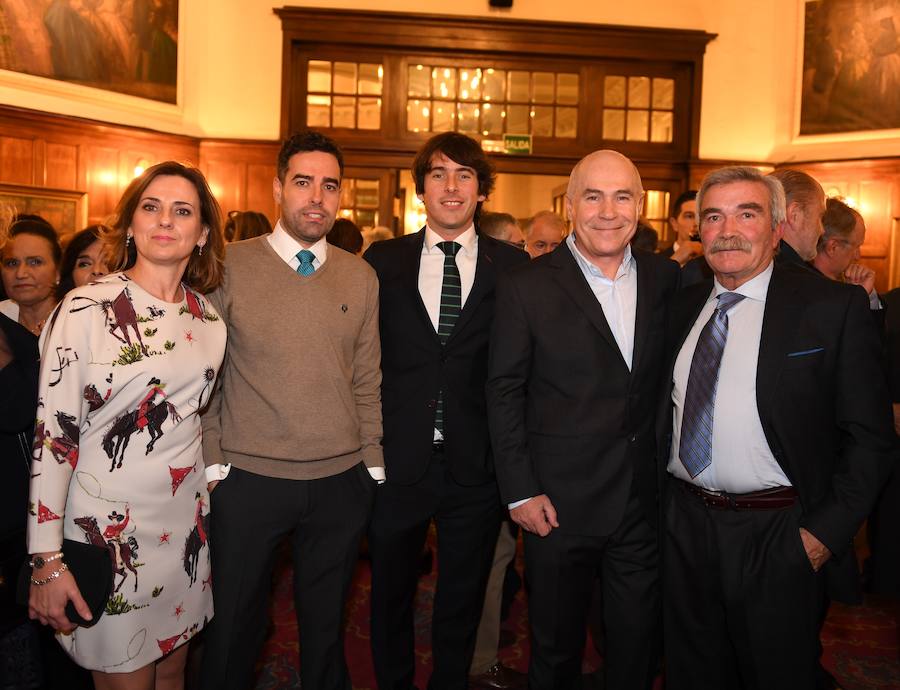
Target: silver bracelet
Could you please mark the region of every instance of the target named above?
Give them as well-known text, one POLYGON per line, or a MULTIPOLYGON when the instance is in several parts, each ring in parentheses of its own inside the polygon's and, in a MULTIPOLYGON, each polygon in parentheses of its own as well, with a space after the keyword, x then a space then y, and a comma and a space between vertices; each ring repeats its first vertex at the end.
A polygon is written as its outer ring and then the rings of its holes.
POLYGON ((39 555, 32 558, 29 562, 29 567, 40 569, 44 567, 48 563, 55 560, 61 559, 64 555, 62 551, 60 551, 46 558, 39 555))
POLYGON ((40 579, 36 579, 32 576, 30 580, 33 585, 39 586, 43 586, 56 579, 64 572, 68 570, 67 564, 63 561, 59 569, 50 574, 46 578, 40 579))

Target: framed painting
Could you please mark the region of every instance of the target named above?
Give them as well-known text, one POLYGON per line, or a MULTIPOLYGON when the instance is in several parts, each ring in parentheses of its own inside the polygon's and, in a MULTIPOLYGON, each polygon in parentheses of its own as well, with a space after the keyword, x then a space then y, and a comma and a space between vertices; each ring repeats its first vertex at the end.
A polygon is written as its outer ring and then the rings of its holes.
POLYGON ((802 85, 799 135, 813 135, 893 129, 900 128, 900 39, 897 32, 900 27, 900 5, 892 0, 808 0, 804 8, 802 85))
POLYGON ((0 0, 0 69, 63 81, 172 104, 177 103, 178 55, 178 0, 0 0))
POLYGON ((83 192, 9 184, 0 184, 0 203, 12 205, 16 214, 34 214, 39 215, 52 224, 61 236, 76 232, 87 226, 88 214, 87 193, 83 192))

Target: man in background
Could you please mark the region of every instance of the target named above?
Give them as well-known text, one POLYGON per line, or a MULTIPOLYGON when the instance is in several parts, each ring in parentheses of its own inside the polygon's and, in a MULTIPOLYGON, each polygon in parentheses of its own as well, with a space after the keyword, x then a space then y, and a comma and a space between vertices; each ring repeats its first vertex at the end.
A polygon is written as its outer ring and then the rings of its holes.
POLYGON ((566 222, 559 216, 551 211, 544 210, 538 213, 525 224, 524 231, 526 244, 525 248, 532 259, 555 250, 567 235, 567 229, 566 222))
POLYGON ((478 228, 480 232, 494 238, 512 245, 520 249, 524 249, 525 245, 525 240, 522 232, 515 218, 511 215, 507 213, 495 212, 482 212, 480 216, 478 228))

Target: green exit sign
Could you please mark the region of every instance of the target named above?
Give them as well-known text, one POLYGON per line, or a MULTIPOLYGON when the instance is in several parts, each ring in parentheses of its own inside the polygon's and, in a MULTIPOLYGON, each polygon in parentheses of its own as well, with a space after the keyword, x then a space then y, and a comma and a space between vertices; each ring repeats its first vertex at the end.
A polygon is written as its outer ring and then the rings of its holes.
POLYGON ((505 152, 508 154, 523 155, 530 155, 532 152, 532 135, 523 135, 505 134, 503 140, 505 152))

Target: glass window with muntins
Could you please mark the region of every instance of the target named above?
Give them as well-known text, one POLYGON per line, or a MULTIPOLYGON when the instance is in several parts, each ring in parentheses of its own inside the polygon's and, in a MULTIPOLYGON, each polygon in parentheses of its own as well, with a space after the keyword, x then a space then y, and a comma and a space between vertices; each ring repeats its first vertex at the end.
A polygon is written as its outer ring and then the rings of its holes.
POLYGON ((318 60, 309 60, 307 67, 307 127, 343 128, 369 130, 381 129, 383 70, 382 64, 318 60))
POLYGON ((607 75, 604 80, 603 99, 603 138, 607 140, 660 143, 672 143, 673 137, 675 98, 675 79, 646 76, 607 75))
POLYGON ((340 209, 339 216, 351 220, 361 228, 368 226, 373 227, 379 224, 379 190, 380 184, 378 179, 350 178, 345 177, 342 181, 340 209))
POLYGON ((407 130, 413 132, 456 131, 488 137, 506 134, 530 134, 541 137, 576 138, 578 126, 579 74, 486 68, 473 68, 438 65, 410 64, 407 70, 407 130))

